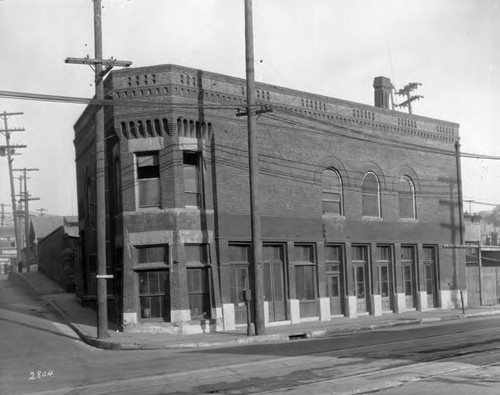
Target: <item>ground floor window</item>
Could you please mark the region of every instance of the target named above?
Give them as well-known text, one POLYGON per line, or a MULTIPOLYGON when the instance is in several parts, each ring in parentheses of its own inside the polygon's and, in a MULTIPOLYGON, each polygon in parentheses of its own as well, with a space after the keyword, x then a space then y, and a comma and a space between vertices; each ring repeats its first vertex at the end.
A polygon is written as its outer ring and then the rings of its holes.
POLYGON ((211 315, 209 285, 209 268, 187 268, 188 280, 188 293, 191 318, 198 318, 209 319, 211 315))
POLYGON ((161 318, 166 321, 170 321, 169 284, 169 274, 168 270, 145 270, 143 271, 138 271, 139 287, 140 316, 142 319, 161 318))

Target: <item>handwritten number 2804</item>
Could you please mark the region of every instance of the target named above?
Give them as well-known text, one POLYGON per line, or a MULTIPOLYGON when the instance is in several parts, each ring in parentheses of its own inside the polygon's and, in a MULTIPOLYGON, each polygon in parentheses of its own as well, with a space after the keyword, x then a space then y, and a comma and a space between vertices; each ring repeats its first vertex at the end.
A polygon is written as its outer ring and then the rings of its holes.
POLYGON ((51 368, 51 370, 41 371, 30 371, 29 378, 29 380, 34 380, 50 377, 54 374, 54 372, 51 368))

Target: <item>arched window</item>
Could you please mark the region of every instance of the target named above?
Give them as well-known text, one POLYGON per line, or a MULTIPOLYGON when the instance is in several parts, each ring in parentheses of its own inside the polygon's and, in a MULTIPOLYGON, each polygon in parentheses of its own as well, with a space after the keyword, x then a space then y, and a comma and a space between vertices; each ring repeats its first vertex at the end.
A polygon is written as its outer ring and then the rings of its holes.
POLYGON ((340 176, 338 172, 332 169, 328 169, 323 172, 322 181, 322 207, 323 213, 334 214, 339 215, 339 216, 343 215, 342 188, 342 181, 340 176))
POLYGON ((398 196, 399 200, 399 214, 400 218, 405 218, 416 219, 416 208, 415 191, 414 184, 411 178, 407 176, 402 176, 399 182, 398 196))
POLYGON ((379 182, 377 177, 374 173, 368 172, 364 177, 362 183, 362 215, 368 217, 381 217, 380 202, 380 189, 379 182))

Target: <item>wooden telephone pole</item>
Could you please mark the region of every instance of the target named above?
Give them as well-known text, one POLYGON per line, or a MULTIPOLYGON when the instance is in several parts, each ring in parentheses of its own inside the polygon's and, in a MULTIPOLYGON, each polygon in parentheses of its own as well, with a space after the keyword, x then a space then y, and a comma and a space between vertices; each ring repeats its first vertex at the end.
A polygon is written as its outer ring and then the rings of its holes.
MULTIPOLYGON (((108 278, 112 278, 114 276, 106 273, 106 224, 105 201, 105 167, 104 110, 102 105, 96 105, 95 124, 96 124, 95 137, 95 156, 96 204, 96 229, 97 249, 96 253, 97 263, 97 299, 98 321, 98 338, 102 339, 107 337, 108 322, 107 313, 107 286, 106 282, 108 278)), ((102 36, 101 0, 92 0, 94 4, 94 42, 95 58, 66 58, 65 63, 86 64, 94 69, 95 77, 95 96, 98 102, 104 101, 104 90, 103 81, 106 74, 115 66, 119 66, 128 67, 133 63, 129 61, 119 61, 112 58, 108 60, 103 59, 102 36)))
POLYGON ((245 30, 246 66, 247 108, 248 141, 249 161, 250 195, 251 227, 252 237, 252 263, 254 282, 254 290, 255 332, 256 336, 265 334, 264 305, 263 272, 261 225, 259 209, 258 178, 258 155, 257 150, 256 127, 255 84, 253 35, 252 0, 245 0, 245 30))
POLYGON ((419 95, 411 95, 411 92, 416 89, 423 84, 415 82, 414 82, 408 84, 401 89, 397 92, 397 95, 406 97, 406 100, 402 103, 396 106, 401 107, 408 107, 408 113, 412 115, 412 105, 411 103, 416 100, 423 98, 423 96, 419 95))
POLYGON ((40 198, 35 198, 30 196, 28 192, 27 185, 28 176, 27 178, 27 172, 36 171, 40 170, 36 168, 23 168, 21 169, 13 169, 13 171, 19 171, 23 173, 22 178, 24 182, 24 190, 22 194, 20 190, 21 199, 20 197, 20 201, 24 203, 24 209, 25 231, 25 242, 26 260, 25 264, 27 272, 29 272, 32 259, 31 255, 29 235, 30 235, 30 226, 29 205, 29 201, 38 200, 40 198))
POLYGON ((9 176, 10 182, 12 211, 14 226, 16 243, 17 261, 13 268, 13 272, 18 272, 18 266, 21 259, 20 252, 20 231, 17 220, 16 203, 13 172, 12 171, 12 164, 13 160, 12 157, 15 153, 15 148, 24 148, 27 146, 20 145, 12 146, 10 143, 10 133, 15 132, 24 131, 24 128, 19 128, 9 129, 7 120, 11 116, 24 114, 21 112, 8 113, 4 111, 0 116, 4 122, 4 129, 0 131, 1 133, 5 135, 6 142, 6 146, 2 146, 2 155, 4 151, 8 161, 9 176))

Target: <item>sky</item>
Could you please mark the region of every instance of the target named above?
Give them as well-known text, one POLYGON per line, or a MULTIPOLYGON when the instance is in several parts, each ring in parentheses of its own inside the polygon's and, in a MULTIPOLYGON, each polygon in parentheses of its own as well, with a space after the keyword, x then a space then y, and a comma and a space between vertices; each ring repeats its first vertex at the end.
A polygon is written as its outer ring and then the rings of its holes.
MULTIPOLYGON (((460 124, 461 148, 463 152, 500 156, 499 128, 496 119, 500 106, 500 0, 253 0, 255 71, 257 81, 366 104, 373 105, 373 77, 389 76, 398 90, 411 81, 423 83, 415 93, 425 97, 413 105, 413 113, 460 124)), ((244 0, 102 0, 103 57, 132 61, 135 67, 170 63, 245 78, 244 0)), ((93 0, 0 0, 0 90, 83 97, 94 96, 93 73, 89 66, 63 63, 67 57, 94 57, 93 16, 93 0)), ((45 209, 47 214, 77 215, 74 137, 73 125, 84 109, 83 105, 7 99, 0 97, 0 112, 24 112, 8 119, 9 128, 24 127, 25 131, 12 134, 11 143, 28 145, 14 159, 14 168, 39 168, 29 174, 28 189, 31 196, 41 199, 30 201, 30 210, 45 209)), ((463 194, 465 200, 486 203, 500 204, 500 161, 462 158, 463 194)), ((0 157, 0 203, 10 204, 11 200, 6 157, 0 157)), ((463 209, 474 212, 491 209, 491 206, 465 202, 463 209)), ((5 137, 0 134, 0 146, 5 144, 5 137)))

